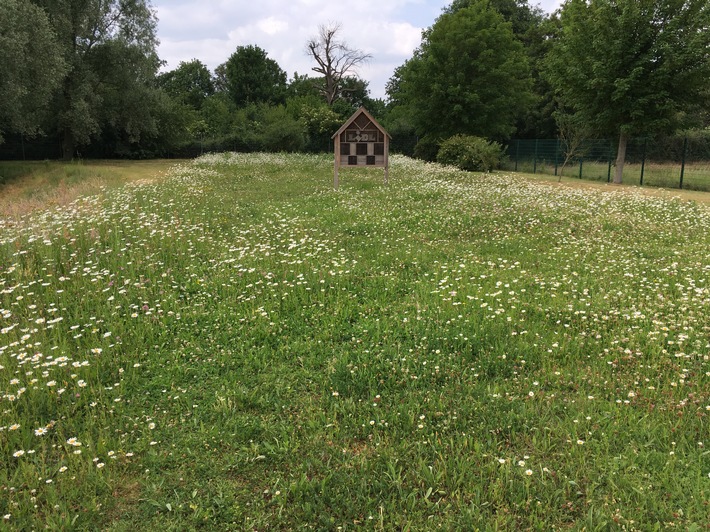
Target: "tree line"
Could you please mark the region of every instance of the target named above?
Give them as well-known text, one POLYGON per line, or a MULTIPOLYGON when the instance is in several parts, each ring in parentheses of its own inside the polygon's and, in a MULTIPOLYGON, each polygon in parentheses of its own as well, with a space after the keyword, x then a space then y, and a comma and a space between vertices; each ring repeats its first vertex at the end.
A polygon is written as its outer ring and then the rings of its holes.
POLYGON ((174 70, 160 73, 162 63, 156 51, 156 17, 148 0, 2 0, 0 23, 0 138, 58 139, 64 159, 81 153, 107 157, 150 157, 171 155, 198 142, 205 149, 227 146, 245 150, 327 150, 330 134, 362 104, 397 138, 413 140, 401 149, 432 160, 449 137, 474 136, 496 143, 516 138, 617 137, 617 173, 622 169, 626 143, 631 136, 653 136, 690 128, 707 132, 710 95, 710 5, 704 0, 567 0, 560 10, 550 15, 525 0, 454 0, 422 35, 421 44, 407 61, 396 69, 386 87, 386 100, 370 98, 368 83, 356 76, 356 66, 370 58, 341 40, 339 25, 325 25, 303 48, 313 61, 312 75, 294 73, 291 78, 264 50, 254 45, 239 46, 213 73, 198 59, 180 63, 174 70))
POLYGON ((315 76, 294 74, 289 81, 286 73, 264 50, 254 45, 239 46, 213 73, 198 59, 180 63, 174 70, 160 73, 162 63, 157 53, 156 16, 148 0, 3 0, 0 4, 0 143, 19 139, 31 151, 33 139, 38 144, 55 141, 64 159, 85 156, 146 158, 180 154, 193 147, 228 146, 246 150, 320 150, 340 123, 362 104, 375 111, 384 109, 384 102, 370 99, 367 82, 353 75, 355 67, 369 57, 341 42, 337 25, 323 26, 307 47, 315 62, 315 76))

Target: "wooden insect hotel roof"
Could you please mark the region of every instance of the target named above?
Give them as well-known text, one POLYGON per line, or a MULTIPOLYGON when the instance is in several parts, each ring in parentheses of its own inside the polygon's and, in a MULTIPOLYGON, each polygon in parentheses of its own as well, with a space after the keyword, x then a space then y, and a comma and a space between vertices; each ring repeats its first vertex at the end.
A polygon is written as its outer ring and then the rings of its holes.
POLYGON ((334 139, 347 129, 352 129, 354 125, 358 129, 362 130, 375 128, 380 131, 390 139, 392 138, 387 132, 371 114, 367 111, 365 107, 360 107, 336 132, 332 137, 334 139))

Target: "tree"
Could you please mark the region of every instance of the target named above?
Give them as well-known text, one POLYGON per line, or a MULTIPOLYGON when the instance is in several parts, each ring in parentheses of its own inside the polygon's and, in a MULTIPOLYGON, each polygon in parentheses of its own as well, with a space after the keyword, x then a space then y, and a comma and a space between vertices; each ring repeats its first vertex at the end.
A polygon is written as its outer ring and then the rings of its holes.
POLYGON ((486 0, 479 0, 453 13, 444 13, 425 34, 422 45, 409 60, 395 71, 395 75, 388 85, 389 100, 405 107, 414 121, 418 134, 444 138, 457 134, 475 135, 500 140, 507 138, 515 130, 515 121, 528 107, 532 98, 530 92, 531 83, 529 66, 522 44, 514 37, 509 23, 505 22, 500 14, 489 7, 486 0))
POLYGON ((56 128, 61 137, 64 159, 72 158, 78 145, 85 145, 98 136, 105 124, 119 129, 135 142, 139 138, 143 127, 154 129, 155 121, 150 118, 150 108, 145 102, 143 90, 151 85, 160 62, 156 53, 156 18, 147 0, 37 0, 33 2, 45 9, 52 24, 68 69, 53 103, 56 128))
POLYGON ((328 105, 331 106, 351 90, 344 86, 344 81, 348 75, 355 75, 358 66, 369 60, 371 55, 350 47, 338 39, 338 34, 342 28, 340 24, 320 25, 318 35, 307 42, 307 53, 315 60, 316 65, 311 69, 321 75, 323 79, 316 82, 316 86, 320 93, 325 99, 328 105))
POLYGON ((3 0, 0 10, 0 143, 4 132, 31 135, 40 133, 40 126, 54 90, 58 87, 66 70, 64 61, 48 18, 44 11, 27 0, 3 0))
POLYGON ((560 147, 563 151, 564 159, 559 171, 559 175, 558 182, 560 182, 565 168, 572 159, 584 156, 586 151, 584 145, 589 136, 588 128, 586 122, 580 122, 579 116, 565 112, 559 109, 554 115, 558 130, 558 138, 560 142, 560 147))
POLYGON ((372 101, 369 95, 369 82, 354 76, 347 76, 341 79, 342 90, 341 94, 340 102, 349 104, 349 112, 345 118, 348 118, 351 114, 362 106, 369 108, 372 101))
MULTIPOLYGON (((100 131, 94 137, 102 150, 101 156, 140 157, 146 156, 140 145, 141 141, 148 137, 157 137, 159 125, 155 108, 160 104, 158 97, 159 90, 154 87, 155 66, 150 62, 146 62, 142 52, 139 48, 127 45, 122 40, 111 40, 95 48, 85 59, 85 64, 97 82, 94 89, 100 100, 100 106, 93 112, 100 131)), ((88 153, 96 154, 96 147, 92 146, 92 150, 84 150, 88 153)))
MULTIPOLYGON (((347 76, 342 79, 341 84, 341 97, 328 107, 341 117, 341 123, 348 118, 358 109, 363 106, 369 110, 375 105, 374 101, 369 96, 368 82, 364 80, 351 76, 347 76)), ((325 78, 319 78, 322 82, 325 78)), ((327 101, 323 103, 327 106, 327 101)), ((321 101, 324 101, 321 95, 321 101)))
POLYGON ((564 6, 561 13, 562 33, 550 53, 547 64, 547 74, 563 104, 570 107, 599 135, 619 135, 614 182, 621 183, 627 142, 631 135, 671 131, 682 125, 684 115, 707 104, 709 95, 706 82, 710 77, 710 4, 704 0, 570 0, 564 6))
POLYGON ((215 88, 211 73, 207 67, 200 60, 194 59, 188 62, 180 62, 177 68, 171 71, 160 74, 157 78, 158 86, 164 90, 172 97, 196 110, 200 110, 205 99, 215 93, 215 88))
POLYGON ((306 97, 314 97, 322 100, 318 90, 315 86, 315 82, 314 78, 309 77, 308 74, 300 75, 296 71, 293 78, 289 82, 287 92, 287 99, 306 97))
POLYGON ((545 61, 559 30, 559 17, 555 13, 530 28, 524 41, 531 68, 531 73, 533 81, 533 91, 535 102, 518 126, 518 135, 534 138, 545 138, 555 136, 558 131, 557 124, 554 118, 554 114, 557 109, 556 103, 555 92, 549 81, 544 74, 545 61))
POLYGON ((214 75, 214 81, 215 91, 218 93, 228 93, 227 80, 227 72, 226 74, 227 64, 223 63, 215 68, 214 75))
POLYGON ((265 103, 277 104, 284 102, 286 87, 286 74, 274 60, 267 57, 267 53, 257 46, 250 45, 246 46, 239 46, 224 65, 224 68, 218 67, 218 75, 223 74, 227 92, 238 107, 242 107, 248 104, 265 103))
MULTIPOLYGON (((533 30, 544 20, 545 16, 543 10, 538 6, 531 6, 527 0, 489 0, 489 5, 495 10, 503 16, 504 20, 511 23, 511 28, 515 36, 519 38, 523 43, 531 37, 531 30, 533 30)), ((473 4, 478 0, 454 0, 450 6, 444 10, 448 13, 454 13, 473 4)))
MULTIPOLYGON (((548 18, 542 9, 538 6, 532 6, 528 0, 489 0, 489 5, 502 16, 505 21, 510 23, 514 35, 523 45, 529 61, 533 83, 532 90, 534 98, 526 113, 520 116, 516 125, 516 137, 537 137, 553 136, 556 130, 555 123, 552 117, 554 96, 553 91, 549 84, 541 74, 541 67, 544 59, 550 47, 550 33, 554 28, 554 16, 548 18)), ((478 0, 456 0, 444 11, 452 13, 469 6, 478 0)))
POLYGON ((231 132, 234 114, 236 110, 236 106, 226 93, 219 92, 207 98, 206 98, 202 105, 199 115, 207 124, 209 133, 214 136, 221 137, 227 136, 231 132))
POLYGON ((288 112, 284 106, 274 106, 262 104, 258 110, 258 120, 254 127, 261 149, 271 152, 301 152, 306 145, 305 126, 302 121, 293 118, 288 112))
POLYGON ((190 135, 195 118, 196 111, 175 100, 162 91, 150 91, 150 97, 149 101, 143 101, 143 105, 149 105, 151 110, 150 115, 154 125, 150 130, 145 130, 141 132, 140 142, 131 142, 121 138, 116 138, 120 132, 114 128, 108 127, 103 127, 101 142, 89 145, 89 152, 94 155, 100 155, 104 157, 112 157, 121 156, 134 158, 165 157, 175 153, 182 146, 194 138, 190 135))

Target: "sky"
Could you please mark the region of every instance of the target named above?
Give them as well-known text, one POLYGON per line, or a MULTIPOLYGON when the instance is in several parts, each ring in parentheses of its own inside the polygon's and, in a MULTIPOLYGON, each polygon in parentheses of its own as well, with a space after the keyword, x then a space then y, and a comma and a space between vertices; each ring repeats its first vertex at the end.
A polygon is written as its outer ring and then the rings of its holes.
MULTIPOLYGON (((274 59, 292 80, 294 73, 316 75, 311 69, 313 63, 306 54, 306 42, 317 35, 319 26, 340 23, 340 39, 352 47, 372 55, 371 60, 358 69, 357 75, 369 83, 371 98, 384 98, 386 84, 396 68, 406 61, 420 44, 422 30, 431 26, 451 0, 296 0, 152 0, 158 20, 159 57, 166 62, 162 72, 177 68, 180 62, 198 59, 212 71, 227 60, 238 46, 255 45, 266 51, 269 58, 274 59)), ((560 0, 530 0, 530 5, 538 5, 547 12, 552 12, 559 6, 560 0)))

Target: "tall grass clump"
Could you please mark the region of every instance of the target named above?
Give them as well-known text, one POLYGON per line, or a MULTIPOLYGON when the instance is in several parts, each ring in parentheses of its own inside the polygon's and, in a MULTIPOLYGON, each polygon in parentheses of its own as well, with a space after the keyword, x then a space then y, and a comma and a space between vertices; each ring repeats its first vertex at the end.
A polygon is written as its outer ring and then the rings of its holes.
POLYGON ((709 211, 698 204, 615 189, 612 193, 556 186, 503 174, 470 175, 448 167, 392 156, 388 187, 379 172, 355 168, 342 173, 340 191, 332 191, 332 156, 212 154, 175 167, 162 179, 143 180, 0 221, 0 517, 4 528, 20 530, 291 529, 465 530, 484 529, 701 529, 707 525, 710 490, 710 364, 709 211))

